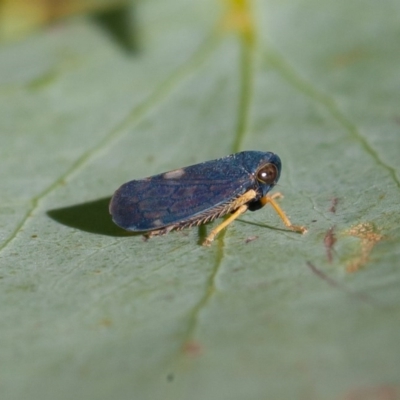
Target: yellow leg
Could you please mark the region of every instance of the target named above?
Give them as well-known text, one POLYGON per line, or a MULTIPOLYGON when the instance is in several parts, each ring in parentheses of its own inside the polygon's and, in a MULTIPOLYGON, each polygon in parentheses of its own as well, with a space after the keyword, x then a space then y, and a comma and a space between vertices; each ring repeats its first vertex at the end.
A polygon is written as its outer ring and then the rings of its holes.
POLYGON ((203 243, 203 246, 209 246, 213 241, 218 233, 225 228, 236 219, 245 212, 247 211, 248 207, 246 204, 243 204, 233 213, 225 220, 222 223, 212 230, 203 243))
POLYGON ((292 225, 292 224, 289 219, 281 208, 278 204, 274 199, 277 198, 281 198, 283 197, 281 193, 275 193, 274 195, 270 196, 266 196, 261 199, 262 204, 265 205, 269 203, 271 204, 271 205, 282 220, 286 227, 296 232, 302 233, 302 234, 307 232, 307 229, 305 227, 296 225, 292 225))
POLYGON ((257 192, 252 189, 250 189, 230 204, 226 210, 226 214, 234 210, 235 210, 228 218, 210 232, 210 233, 206 238, 203 243, 204 246, 209 246, 215 238, 216 235, 242 214, 247 211, 248 207, 247 203, 249 202, 257 196, 257 192))

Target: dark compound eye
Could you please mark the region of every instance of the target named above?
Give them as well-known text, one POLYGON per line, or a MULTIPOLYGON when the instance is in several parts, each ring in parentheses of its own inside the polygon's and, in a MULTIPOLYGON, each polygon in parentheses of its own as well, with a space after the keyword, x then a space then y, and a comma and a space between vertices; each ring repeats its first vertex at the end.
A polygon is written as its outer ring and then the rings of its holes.
POLYGON ((278 173, 276 166, 273 164, 269 163, 261 167, 257 172, 257 179, 261 182, 265 184, 274 184, 278 173))

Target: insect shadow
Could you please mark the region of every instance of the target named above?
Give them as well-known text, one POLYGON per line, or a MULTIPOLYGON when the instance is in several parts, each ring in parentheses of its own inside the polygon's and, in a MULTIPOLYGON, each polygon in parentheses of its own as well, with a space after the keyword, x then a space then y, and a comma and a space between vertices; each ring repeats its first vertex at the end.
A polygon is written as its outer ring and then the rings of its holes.
MULTIPOLYGON (((47 215, 52 219, 60 224, 86 232, 108 236, 116 237, 139 236, 143 236, 143 232, 136 233, 127 231, 114 224, 109 213, 109 204, 112 197, 105 197, 96 200, 47 211, 47 215)), ((198 226, 199 244, 202 242, 207 235, 206 225, 198 226)))
POLYGON ((120 228, 112 222, 108 209, 111 197, 100 198, 100 199, 88 202, 51 210, 47 211, 47 215, 52 219, 63 225, 81 230, 86 232, 109 236, 119 237, 134 236, 138 236, 138 235, 124 230, 120 228))

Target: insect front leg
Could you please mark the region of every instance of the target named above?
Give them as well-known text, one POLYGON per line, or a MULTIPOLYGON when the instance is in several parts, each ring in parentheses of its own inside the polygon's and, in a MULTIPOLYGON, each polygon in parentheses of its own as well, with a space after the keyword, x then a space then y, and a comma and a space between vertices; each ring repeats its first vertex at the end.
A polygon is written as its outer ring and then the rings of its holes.
POLYGON ((278 215, 282 220, 286 227, 294 231, 302 234, 307 232, 307 228, 303 226, 295 225, 293 225, 285 213, 278 204, 275 200, 277 198, 282 198, 283 196, 280 192, 276 193, 271 196, 265 196, 262 198, 260 200, 263 205, 263 206, 269 203, 274 209, 278 215))

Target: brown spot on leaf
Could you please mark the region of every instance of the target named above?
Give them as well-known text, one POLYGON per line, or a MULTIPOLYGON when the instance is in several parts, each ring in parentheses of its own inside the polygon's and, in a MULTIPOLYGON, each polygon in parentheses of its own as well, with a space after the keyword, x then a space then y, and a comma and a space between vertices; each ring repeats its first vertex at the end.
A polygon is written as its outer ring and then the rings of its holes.
POLYGON ((329 211, 333 213, 336 213, 337 207, 337 203, 338 205, 339 199, 335 197, 333 199, 332 197, 331 203, 331 207, 330 205, 329 211))
POLYGON ((184 353, 192 357, 196 357, 202 354, 202 346, 199 342, 195 341, 191 340, 193 341, 189 341, 184 344, 183 349, 184 353))
POLYGON ((375 227, 372 223, 361 223, 345 231, 345 235, 355 237, 361 240, 359 253, 352 261, 348 263, 346 268, 347 272, 356 272, 364 266, 369 260, 370 255, 375 245, 384 238, 379 229, 375 227))
POLYGON ((333 61, 334 66, 341 68, 346 67, 360 61, 361 59, 365 57, 365 52, 361 49, 353 49, 353 50, 343 53, 336 55, 336 56, 333 61))
POLYGON ((112 320, 109 318, 104 318, 99 321, 99 325, 103 327, 110 327, 112 324, 112 320))
POLYGON ((383 385, 381 386, 371 387, 367 387, 352 389, 340 399, 347 400, 400 400, 399 394, 400 396, 399 388, 391 385, 383 385))
POLYGON ((245 241, 246 244, 255 240, 258 239, 258 236, 249 236, 245 241))
POLYGON ((334 231, 335 227, 333 225, 326 233, 324 239, 324 243, 326 251, 328 262, 331 263, 333 259, 333 257, 332 253, 333 247, 337 240, 334 231))

